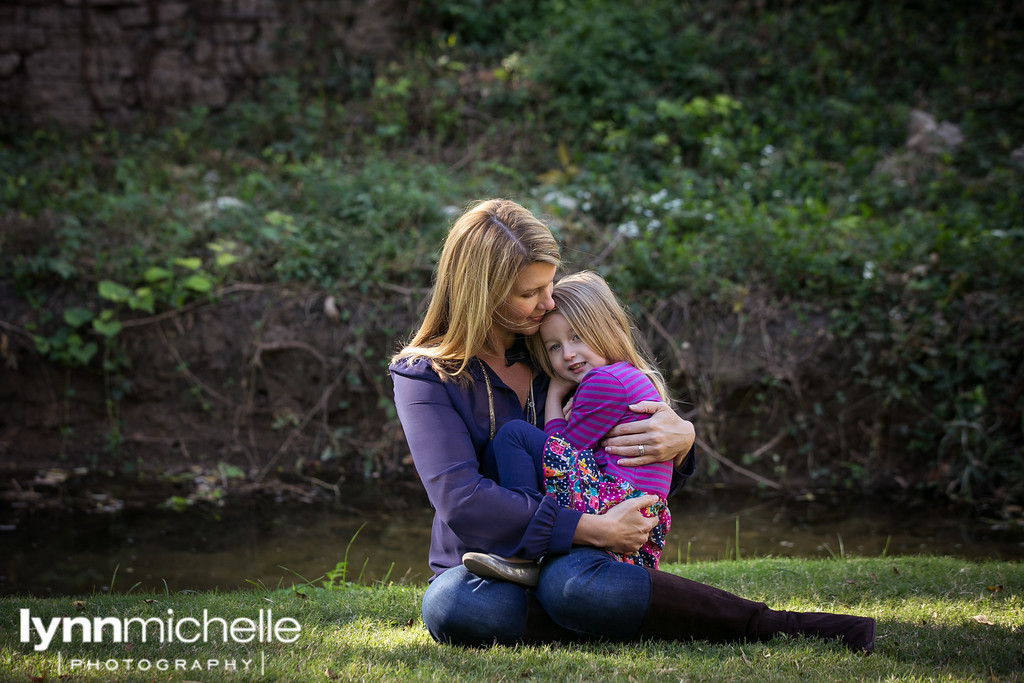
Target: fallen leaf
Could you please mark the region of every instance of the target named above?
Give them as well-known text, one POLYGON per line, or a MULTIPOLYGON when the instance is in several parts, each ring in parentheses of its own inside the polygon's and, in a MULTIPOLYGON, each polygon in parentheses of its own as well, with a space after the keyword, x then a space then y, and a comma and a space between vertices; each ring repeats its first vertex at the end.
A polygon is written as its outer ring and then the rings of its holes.
POLYGON ((972 618, 978 623, 988 625, 995 625, 994 622, 991 622, 986 615, 977 615, 972 618))
POLYGON ((1002 592, 1004 589, 1002 585, 997 585, 993 586, 988 586, 985 588, 989 591, 994 592, 1002 592))

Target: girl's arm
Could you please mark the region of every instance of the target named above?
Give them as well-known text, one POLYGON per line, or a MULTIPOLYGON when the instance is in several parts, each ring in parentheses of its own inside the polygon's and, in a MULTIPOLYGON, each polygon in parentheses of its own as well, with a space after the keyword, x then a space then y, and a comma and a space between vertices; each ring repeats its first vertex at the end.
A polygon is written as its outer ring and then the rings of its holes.
POLYGON ((546 423, 545 431, 550 434, 558 432, 576 448, 580 449, 593 448, 615 425, 626 411, 628 391, 619 377, 609 370, 598 368, 588 373, 580 384, 574 396, 572 412, 567 421, 549 418, 546 423))
POLYGON ((556 421, 563 422, 568 419, 569 410, 572 402, 564 406, 565 398, 577 386, 558 377, 550 378, 545 407, 545 431, 551 432, 547 430, 547 425, 552 424, 556 421))

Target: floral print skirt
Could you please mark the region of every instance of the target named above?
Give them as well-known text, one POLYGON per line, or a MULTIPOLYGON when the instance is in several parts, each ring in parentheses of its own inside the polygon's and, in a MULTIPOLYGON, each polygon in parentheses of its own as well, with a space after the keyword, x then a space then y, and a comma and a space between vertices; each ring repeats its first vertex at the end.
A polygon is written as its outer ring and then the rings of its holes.
MULTIPOLYGON (((590 514, 603 514, 617 504, 627 499, 647 495, 627 481, 602 472, 591 449, 578 450, 562 437, 553 434, 546 441, 543 456, 543 465, 546 494, 555 498, 560 506, 590 514)), ((653 568, 657 568, 667 533, 671 525, 671 517, 665 498, 660 498, 657 502, 641 510, 646 517, 659 517, 659 523, 651 532, 647 542, 636 552, 626 555, 609 552, 614 558, 620 561, 653 568)))

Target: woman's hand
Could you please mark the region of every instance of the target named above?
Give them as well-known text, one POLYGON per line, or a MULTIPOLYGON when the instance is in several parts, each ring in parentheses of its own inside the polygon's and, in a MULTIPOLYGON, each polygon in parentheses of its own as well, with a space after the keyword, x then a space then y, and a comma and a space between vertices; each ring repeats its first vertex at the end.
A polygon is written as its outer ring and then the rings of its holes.
POLYGON ((592 546, 624 554, 635 552, 648 540, 651 531, 659 522, 659 517, 646 517, 641 510, 657 502, 658 498, 652 494, 626 500, 614 506, 604 515, 582 514, 573 539, 575 544, 592 546))
POLYGON ((651 414, 650 418, 620 424, 611 429, 601 445, 610 455, 619 456, 618 464, 624 466, 637 466, 672 460, 677 468, 689 452, 695 440, 695 431, 692 423, 680 417, 664 402, 644 401, 630 406, 633 412, 651 414))

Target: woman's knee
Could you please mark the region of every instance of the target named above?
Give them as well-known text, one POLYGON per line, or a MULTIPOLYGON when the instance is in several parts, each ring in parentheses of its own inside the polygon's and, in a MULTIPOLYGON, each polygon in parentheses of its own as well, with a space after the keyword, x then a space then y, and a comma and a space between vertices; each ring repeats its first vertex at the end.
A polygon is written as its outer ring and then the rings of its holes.
POLYGON ((424 595, 421 610, 423 620, 432 637, 438 642, 467 646, 487 646, 495 644, 515 644, 522 639, 529 603, 525 589, 507 582, 484 579, 471 574, 461 565, 448 570, 435 579, 424 595))
POLYGON ((632 638, 639 629, 647 610, 650 594, 650 581, 646 571, 640 567, 615 561, 607 553, 591 548, 577 548, 567 555, 546 559, 543 563, 536 595, 553 620, 564 628, 590 635, 619 640, 632 638))

